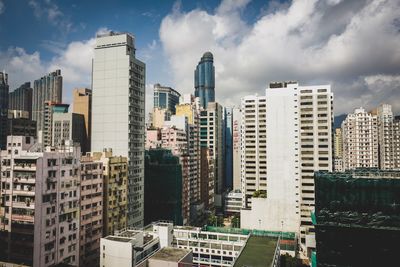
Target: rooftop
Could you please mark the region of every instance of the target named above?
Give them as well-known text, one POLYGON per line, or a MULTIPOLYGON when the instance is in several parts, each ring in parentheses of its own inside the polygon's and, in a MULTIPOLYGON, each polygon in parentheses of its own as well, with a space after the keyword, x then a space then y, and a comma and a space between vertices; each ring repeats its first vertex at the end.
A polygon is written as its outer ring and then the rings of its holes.
POLYGON ((173 262, 178 262, 189 253, 190 253, 190 250, 181 249, 177 248, 165 247, 161 249, 151 257, 151 259, 155 259, 173 262))
POLYGON ((106 238, 105 236, 105 239, 113 241, 122 242, 129 242, 133 239, 130 238, 122 237, 111 236, 107 236, 106 238))
POLYGON ((276 248, 278 239, 271 237, 267 237, 251 236, 248 240, 244 248, 239 257, 235 263, 234 267, 242 267, 246 266, 257 267, 261 267, 270 266, 274 258, 276 248))

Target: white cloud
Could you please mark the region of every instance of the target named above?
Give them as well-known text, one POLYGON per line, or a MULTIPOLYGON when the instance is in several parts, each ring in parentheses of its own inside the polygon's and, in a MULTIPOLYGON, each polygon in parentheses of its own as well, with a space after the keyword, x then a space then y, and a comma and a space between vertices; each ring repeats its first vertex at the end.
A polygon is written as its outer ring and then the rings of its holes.
POLYGON ((31 0, 27 3, 33 10, 34 16, 38 19, 46 18, 52 25, 57 26, 61 30, 63 34, 68 33, 73 29, 73 24, 67 16, 65 16, 58 6, 51 1, 47 0, 44 2, 42 4, 35 0, 31 0))
POLYGON ((289 5, 264 14, 251 26, 240 17, 249 0, 225 1, 212 13, 197 9, 183 13, 177 5, 169 15, 164 18, 160 27, 160 37, 162 45, 171 67, 176 88, 184 93, 193 92, 193 71, 201 56, 206 51, 211 51, 214 55, 216 70, 216 98, 225 105, 239 104, 240 98, 247 94, 262 93, 269 82, 280 80, 298 80, 301 84, 332 83, 335 96, 335 113, 350 112, 357 104, 370 108, 378 102, 392 102, 396 112, 400 112, 400 106, 394 102, 391 93, 399 98, 400 85, 396 79, 400 74, 400 31, 399 22, 400 6, 396 0, 357 0, 351 1, 329 0, 322 1, 310 0, 296 0, 289 5), (383 75, 379 82, 367 82, 378 75, 383 75))
POLYGON ((4 2, 0 0, 0 14, 2 14, 4 12, 5 8, 4 2))

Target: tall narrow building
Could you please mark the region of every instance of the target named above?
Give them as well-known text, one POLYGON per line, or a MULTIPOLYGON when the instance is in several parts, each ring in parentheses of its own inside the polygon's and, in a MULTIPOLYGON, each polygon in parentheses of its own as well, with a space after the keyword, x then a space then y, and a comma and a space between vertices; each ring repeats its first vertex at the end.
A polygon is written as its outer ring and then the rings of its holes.
POLYGON ((77 89, 74 89, 73 94, 73 113, 82 114, 84 118, 85 130, 85 143, 81 144, 82 152, 85 153, 91 151, 90 147, 91 141, 91 130, 92 100, 92 90, 85 88, 81 88, 77 89))
POLYGON ((225 115, 224 123, 225 133, 225 145, 224 143, 225 149, 225 174, 224 189, 227 190, 232 190, 233 188, 233 109, 231 108, 226 108, 224 109, 225 115))
POLYGON ((43 131, 45 127, 45 102, 50 101, 58 103, 62 103, 62 81, 61 70, 57 70, 54 72, 52 72, 45 76, 39 79, 34 81, 32 110, 32 119, 37 122, 38 142, 43 144, 43 131))
POLYGON ((91 151, 101 151, 105 148, 112 148, 113 155, 128 157, 128 226, 143 226, 144 159, 145 129, 145 64, 135 58, 135 47, 133 35, 126 33, 119 33, 109 32, 109 33, 97 36, 93 66, 92 132, 91 151))
POLYGON ((9 102, 8 106, 10 110, 20 110, 25 111, 29 113, 29 119, 33 118, 32 117, 32 97, 33 89, 31 88, 31 84, 30 82, 26 82, 12 92, 9 93, 9 102))
POLYGON ((9 91, 8 78, 8 74, 1 72, 0 73, 0 150, 4 150, 6 147, 7 131, 8 109, 8 97, 9 91))
POLYGON ((393 114, 391 105, 387 104, 381 104, 377 109, 377 125, 378 129, 379 159, 379 169, 391 169, 393 161, 391 155, 392 146, 391 129, 393 121, 393 114))
POLYGON ((195 96, 200 98, 200 106, 205 109, 207 108, 209 102, 215 102, 215 70, 213 62, 213 55, 211 52, 207 52, 202 55, 200 62, 198 64, 194 73, 195 89, 195 96))
POLYGON ((233 110, 232 114, 233 118, 233 154, 232 158, 233 162, 233 189, 236 190, 240 190, 241 192, 241 126, 242 122, 241 121, 242 118, 241 109, 236 107, 233 110))

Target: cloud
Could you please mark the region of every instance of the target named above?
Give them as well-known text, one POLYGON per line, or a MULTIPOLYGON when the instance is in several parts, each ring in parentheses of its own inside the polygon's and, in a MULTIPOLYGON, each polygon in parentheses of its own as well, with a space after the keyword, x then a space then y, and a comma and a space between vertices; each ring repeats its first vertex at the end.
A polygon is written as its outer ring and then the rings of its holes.
POLYGON ((173 78, 176 88, 184 93, 193 92, 193 71, 201 56, 206 51, 211 51, 214 55, 216 70, 216 97, 223 105, 239 105, 241 97, 247 94, 262 94, 269 82, 283 80, 298 80, 302 85, 322 83, 331 83, 335 94, 335 114, 349 112, 357 106, 363 106, 368 109, 381 102, 392 103, 395 112, 400 113, 399 99, 400 85, 398 79, 400 72, 400 3, 395 0, 355 0, 351 1, 329 0, 296 0, 287 5, 281 5, 277 8, 270 8, 251 24, 243 19, 242 14, 248 4, 248 0, 225 0, 212 13, 199 9, 183 12, 178 5, 163 19, 160 28, 160 40, 173 74, 173 78))
POLYGON ((4 2, 0 0, 0 14, 2 14, 4 12, 5 8, 4 2))
POLYGON ((34 16, 39 20, 44 17, 49 22, 53 25, 58 27, 63 33, 68 33, 73 30, 73 24, 70 20, 69 17, 65 16, 63 12, 61 11, 59 7, 50 0, 45 0, 42 4, 38 1, 34 0, 29 0, 28 4, 33 10, 34 16))

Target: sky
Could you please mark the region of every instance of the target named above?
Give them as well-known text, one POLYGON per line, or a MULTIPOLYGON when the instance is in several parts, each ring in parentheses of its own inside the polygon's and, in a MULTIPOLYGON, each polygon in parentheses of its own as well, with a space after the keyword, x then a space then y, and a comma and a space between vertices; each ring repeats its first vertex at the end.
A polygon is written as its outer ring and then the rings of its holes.
POLYGON ((193 72, 203 53, 210 50, 213 54, 216 71, 216 100, 225 106, 239 106, 241 97, 251 94, 263 95, 268 84, 273 81, 296 80, 302 85, 331 84, 334 95, 334 111, 336 115, 351 112, 357 107, 371 109, 382 103, 391 104, 395 113, 400 115, 400 0, 318 0, 268 1, 244 0, 174 1, 162 0, 133 1, 23 0, 0 0, 0 68, 9 74, 10 89, 13 90, 26 81, 32 81, 56 69, 61 69, 64 81, 64 102, 70 102, 72 89, 76 87, 90 87, 92 58, 96 34, 111 30, 132 33, 135 37, 138 58, 146 63, 146 109, 150 110, 152 103, 152 85, 158 83, 173 87, 181 93, 194 93, 193 72))

